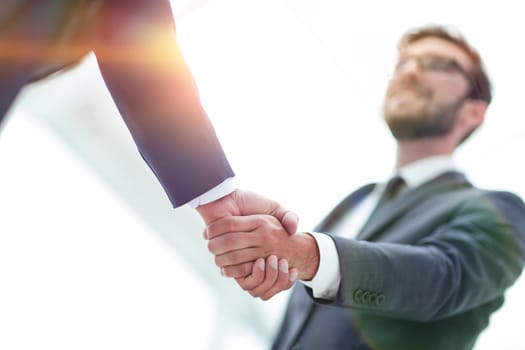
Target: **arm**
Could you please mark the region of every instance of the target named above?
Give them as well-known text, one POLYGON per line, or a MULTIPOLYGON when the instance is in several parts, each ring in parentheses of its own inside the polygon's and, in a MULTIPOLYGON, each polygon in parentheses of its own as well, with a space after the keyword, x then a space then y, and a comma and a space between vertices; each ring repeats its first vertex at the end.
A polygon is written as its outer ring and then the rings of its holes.
MULTIPOLYGON (((455 209, 451 218, 414 244, 404 244, 360 241, 333 236, 340 262, 341 284, 335 300, 316 299, 323 303, 331 303, 335 306, 350 307, 363 312, 409 320, 424 321, 439 319, 471 309, 499 297, 518 277, 525 261, 525 207, 517 197, 507 193, 495 193, 487 197, 474 197, 455 209)), ((235 263, 271 252, 290 261, 290 266, 299 266, 302 258, 305 265, 311 262, 303 244, 295 244, 295 253, 288 248, 293 238, 299 238, 301 234, 286 239, 282 234, 276 239, 278 232, 264 227, 270 237, 246 238, 247 233, 260 233, 263 222, 259 222, 258 227, 240 236, 231 233, 220 235, 222 231, 248 228, 230 223, 221 228, 217 226, 209 228, 217 237, 210 240, 209 249, 217 255, 216 263, 232 274, 237 273, 235 263)), ((302 273, 299 267, 299 278, 308 279, 314 275, 302 273)))
MULTIPOLYGON (((94 50, 104 79, 141 154, 164 188, 174 207, 179 206, 222 184, 226 180, 234 175, 220 145, 213 128, 200 102, 196 85, 175 39, 175 27, 169 2, 164 0, 154 1, 114 0, 105 2, 100 12, 94 50)), ((207 224, 225 215, 248 215, 254 213, 264 213, 277 216, 292 234, 297 229, 297 217, 283 208, 277 203, 262 196, 242 191, 234 191, 221 198, 196 208, 207 224)))
POLYGON ((464 202, 452 212, 449 220, 414 244, 400 244, 349 240, 333 236, 339 256, 342 280, 339 292, 333 304, 375 314, 409 320, 426 321, 444 318, 476 307, 502 296, 505 289, 512 285, 521 272, 525 259, 525 209, 520 199, 508 193, 494 193, 484 197, 476 196, 464 202), (372 292, 376 294, 375 301, 370 298, 372 292), (380 294, 384 298, 377 299, 380 294), (367 291, 367 297, 362 296, 367 291))
POLYGON ((141 154, 161 183, 174 207, 178 207, 219 184, 234 174, 225 156, 212 126, 201 104, 195 82, 176 41, 174 21, 168 0, 150 1, 113 0, 105 1, 99 13, 94 45, 94 50, 105 82, 141 154))

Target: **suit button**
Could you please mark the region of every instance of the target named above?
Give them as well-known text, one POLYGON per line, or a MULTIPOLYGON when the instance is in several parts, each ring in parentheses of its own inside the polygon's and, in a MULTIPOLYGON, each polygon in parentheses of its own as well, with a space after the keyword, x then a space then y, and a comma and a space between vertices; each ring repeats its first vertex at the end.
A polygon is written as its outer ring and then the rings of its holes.
POLYGON ((378 294, 376 293, 371 293, 368 300, 369 304, 373 305, 377 305, 377 300, 378 294))
POLYGON ((363 291, 360 289, 356 289, 353 294, 353 299, 355 303, 360 304, 362 303, 362 297, 363 291))
POLYGON ((384 302, 385 298, 384 294, 380 293, 377 297, 376 301, 375 302, 376 305, 380 305, 384 302))
POLYGON ((369 304, 369 300, 370 292, 368 291, 364 291, 364 293, 363 293, 361 298, 363 303, 365 304, 369 304))

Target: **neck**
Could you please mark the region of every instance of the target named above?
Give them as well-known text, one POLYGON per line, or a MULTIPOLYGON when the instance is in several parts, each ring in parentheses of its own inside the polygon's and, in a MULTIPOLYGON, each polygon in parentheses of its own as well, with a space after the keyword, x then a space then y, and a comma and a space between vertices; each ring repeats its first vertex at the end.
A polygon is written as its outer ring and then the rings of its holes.
POLYGON ((452 155, 455 146, 445 139, 438 137, 433 138, 426 138, 411 140, 398 140, 397 147, 396 169, 422 159, 434 156, 441 156, 452 155))

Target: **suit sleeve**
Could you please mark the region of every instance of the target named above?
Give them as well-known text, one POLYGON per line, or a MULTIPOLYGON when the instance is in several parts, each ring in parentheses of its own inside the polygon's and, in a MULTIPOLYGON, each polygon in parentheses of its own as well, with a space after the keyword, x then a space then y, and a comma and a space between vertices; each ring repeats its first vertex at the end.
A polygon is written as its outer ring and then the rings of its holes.
POLYGON ((360 311, 384 316, 424 322, 444 318, 476 307, 501 296, 507 287, 513 284, 521 272, 525 259, 525 209, 522 201, 511 193, 495 192, 483 197, 471 198, 453 211, 449 220, 438 227, 413 245, 351 240, 333 236, 338 251, 342 279, 338 295, 334 303, 344 307, 350 307, 360 311))
POLYGON ((176 42, 172 12, 168 1, 105 0, 98 19, 94 43, 94 51, 105 82, 142 156, 162 185, 174 207, 180 206, 221 183, 234 175, 211 124, 200 102, 198 92, 189 69, 176 42))

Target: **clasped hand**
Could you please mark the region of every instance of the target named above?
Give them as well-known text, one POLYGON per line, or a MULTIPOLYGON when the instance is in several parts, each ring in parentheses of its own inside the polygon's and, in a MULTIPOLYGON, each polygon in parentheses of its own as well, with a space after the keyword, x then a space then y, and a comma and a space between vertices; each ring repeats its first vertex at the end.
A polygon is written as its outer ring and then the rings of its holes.
POLYGON ((305 233, 290 234, 274 216, 260 214, 245 216, 228 216, 211 223, 205 230, 205 238, 209 239, 208 246, 209 251, 214 255, 216 265, 221 268, 221 273, 225 276, 234 278, 242 289, 254 296, 266 300, 278 293, 291 287, 297 278, 308 280, 314 276, 318 262, 311 264, 316 260, 311 258, 313 248, 317 253, 317 247, 313 238, 305 233), (312 269, 311 265, 315 265, 312 269))
POLYGON ((289 289, 297 278, 304 280, 310 280, 316 273, 319 261, 319 252, 314 239, 307 233, 296 233, 298 222, 297 216, 272 200, 252 192, 237 190, 230 194, 213 202, 197 207, 199 213, 207 226, 203 237, 209 240, 208 247, 210 251, 215 257, 215 261, 224 276, 233 277, 241 287, 253 296, 266 300, 283 290, 289 289))

